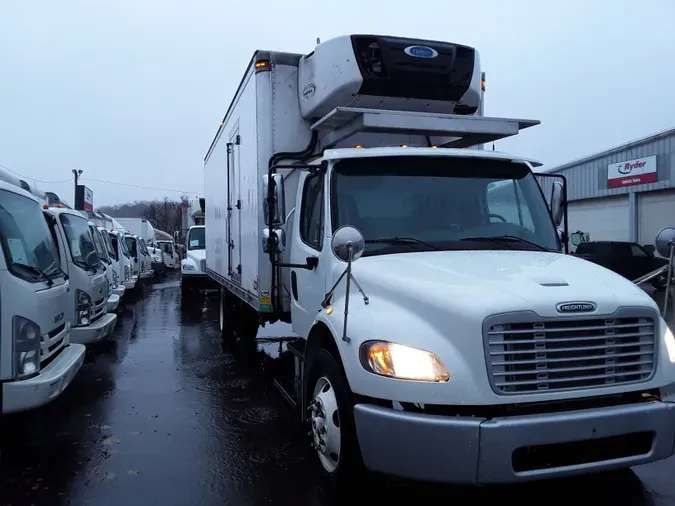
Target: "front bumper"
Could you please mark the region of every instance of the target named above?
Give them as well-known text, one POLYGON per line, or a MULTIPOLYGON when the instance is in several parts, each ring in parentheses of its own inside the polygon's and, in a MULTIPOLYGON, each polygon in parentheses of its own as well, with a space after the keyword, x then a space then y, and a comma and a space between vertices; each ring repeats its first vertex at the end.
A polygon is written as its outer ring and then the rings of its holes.
POLYGON ((367 468, 373 471, 416 480, 458 484, 490 484, 522 482, 548 478, 557 478, 627 467, 665 459, 672 455, 675 439, 675 403, 654 401, 642 403, 565 412, 493 418, 450 417, 407 412, 366 404, 357 404, 354 409, 357 434, 364 462, 367 468), (553 465, 542 456, 549 454, 557 460, 564 454, 566 460, 553 465))
POLYGON ((111 290, 112 294, 116 295, 121 299, 126 291, 126 289, 124 285, 121 284, 111 290))
POLYGON ((123 286, 125 287, 125 290, 133 290, 133 289, 136 285, 138 281, 138 276, 134 275, 132 276, 131 276, 129 280, 123 282, 123 286))
POLYGON ((71 329, 71 343, 86 344, 94 343, 109 335, 116 323, 117 319, 117 315, 113 313, 107 313, 89 325, 85 326, 73 327, 71 329))
POLYGON ((147 270, 149 271, 145 271, 140 274, 140 279, 146 279, 150 278, 154 275, 154 271, 152 270, 147 270))
POLYGON ((120 298, 119 296, 113 293, 111 293, 108 298, 107 300, 106 307, 108 313, 112 313, 115 312, 119 304, 120 298))
POLYGON ((69 344, 50 363, 35 376, 29 379, 12 382, 3 383, 2 408, 2 414, 12 413, 34 409, 44 405, 48 403, 60 395, 70 383, 83 364, 85 353, 85 346, 78 344, 69 344))

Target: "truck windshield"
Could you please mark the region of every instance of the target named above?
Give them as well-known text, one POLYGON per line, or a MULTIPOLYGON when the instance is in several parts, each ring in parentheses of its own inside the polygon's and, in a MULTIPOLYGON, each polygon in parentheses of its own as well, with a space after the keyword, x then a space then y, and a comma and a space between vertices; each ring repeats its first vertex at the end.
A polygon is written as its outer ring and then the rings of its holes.
POLYGON ((188 246, 188 250, 194 250, 205 249, 205 228, 194 228, 189 231, 188 246))
POLYGON ((100 235, 99 230, 94 226, 90 228, 94 241, 97 252, 100 258, 104 260, 106 263, 110 263, 110 258, 108 254, 107 250, 100 235))
POLYGON ((133 258, 137 258, 138 256, 137 250, 136 247, 136 242, 134 238, 130 236, 126 236, 124 237, 125 241, 124 241, 127 249, 130 253, 133 258))
POLYGON ((100 234, 108 252, 109 257, 115 261, 119 260, 116 248, 114 248, 109 234, 103 230, 99 230, 100 234))
POLYGON ((147 256, 149 256, 149 252, 148 250, 145 242, 144 239, 140 238, 138 241, 140 246, 141 253, 147 256))
POLYGON ((90 228, 85 218, 67 214, 60 214, 60 220, 65 232, 69 248, 74 264, 84 269, 92 269, 86 262, 87 257, 93 252, 98 263, 100 263, 90 228))
POLYGON ((14 275, 30 282, 44 281, 45 276, 50 278, 60 274, 58 259, 51 236, 50 232, 37 202, 24 196, 5 190, 0 190, 0 241, 9 271, 14 275))
POLYGON ((367 242, 366 255, 441 249, 519 249, 561 251, 558 237, 540 188, 528 166, 506 160, 439 157, 383 157, 344 160, 336 163, 333 175, 331 212, 333 231, 344 225, 352 225, 361 231, 367 242))

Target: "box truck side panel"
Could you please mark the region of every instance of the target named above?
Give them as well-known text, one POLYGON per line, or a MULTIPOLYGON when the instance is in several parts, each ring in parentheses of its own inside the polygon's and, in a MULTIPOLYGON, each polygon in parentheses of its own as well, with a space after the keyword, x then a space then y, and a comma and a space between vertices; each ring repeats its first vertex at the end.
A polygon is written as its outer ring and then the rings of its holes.
POLYGON ((258 191, 256 173, 257 146, 256 131, 256 98, 255 75, 251 69, 248 74, 219 133, 215 143, 205 164, 205 174, 206 222, 210 224, 206 229, 207 267, 215 274, 219 281, 250 302, 257 299, 258 256, 249 253, 258 249, 258 191))

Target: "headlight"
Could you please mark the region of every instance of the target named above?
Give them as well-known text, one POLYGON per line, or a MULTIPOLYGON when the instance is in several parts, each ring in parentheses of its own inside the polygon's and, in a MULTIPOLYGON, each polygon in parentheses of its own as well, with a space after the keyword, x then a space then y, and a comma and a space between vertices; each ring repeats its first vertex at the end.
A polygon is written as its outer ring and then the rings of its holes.
POLYGON ((450 377, 449 372, 436 355, 430 352, 399 344, 382 341, 367 341, 360 346, 360 362, 367 371, 379 375, 399 379, 432 382, 447 382, 450 377))
POLYGON ((161 260, 159 256, 155 255, 153 261, 157 263, 161 262, 161 260))
POLYGON ((36 373, 40 368, 40 356, 41 334, 39 326, 29 320, 19 316, 14 316, 12 320, 13 349, 14 353, 14 377, 18 378, 36 373))
POLYGON ((669 359, 671 364, 675 364, 675 338, 669 327, 664 323, 666 330, 664 334, 664 340, 669 359))
POLYGON ((76 292, 76 325, 87 325, 90 323, 91 309, 91 299, 89 295, 85 292, 81 290, 77 289, 76 292))
POLYGON ((187 264, 183 264, 183 270, 190 271, 194 271, 195 269, 195 267, 193 265, 189 264, 185 263, 187 264))

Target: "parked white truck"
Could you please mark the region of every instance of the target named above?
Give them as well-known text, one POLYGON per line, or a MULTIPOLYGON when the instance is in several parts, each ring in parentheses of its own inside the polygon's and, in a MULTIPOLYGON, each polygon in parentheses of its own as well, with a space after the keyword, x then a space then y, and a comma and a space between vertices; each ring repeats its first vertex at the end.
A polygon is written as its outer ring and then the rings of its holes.
POLYGON ((186 235, 185 252, 185 257, 181 262, 181 285, 182 303, 188 299, 185 297, 202 289, 217 288, 221 286, 213 282, 206 272, 206 258, 205 225, 196 225, 189 228, 186 235))
POLYGON ((357 34, 322 42, 309 55, 256 51, 205 158, 206 226, 206 272, 222 286, 220 319, 223 338, 254 339, 259 323, 289 321, 300 339, 288 345, 292 378, 276 383, 310 426, 311 443, 324 474, 336 484, 362 468, 414 479, 451 483, 504 483, 573 475, 651 462, 672 456, 675 437, 675 340, 651 297, 627 280, 599 266, 565 254, 555 227, 566 226, 565 182, 563 177, 553 178, 550 210, 527 158, 479 149, 481 144, 516 134, 539 121, 482 116, 483 80, 477 50, 459 44, 357 34))
POLYGON ((165 265, 162 251, 155 247, 155 231, 151 223, 147 220, 143 218, 117 218, 117 221, 123 226, 132 234, 136 235, 144 241, 149 254, 151 258, 151 267, 155 274, 160 274, 165 272, 167 266, 165 265))
POLYGON ((72 321, 71 334, 71 341, 80 344, 90 344, 101 340, 111 332, 117 322, 117 315, 108 312, 107 302, 110 294, 110 287, 107 276, 96 249, 96 245, 87 219, 77 211, 66 208, 47 207, 43 212, 52 235, 59 257, 62 270, 68 274, 71 287, 69 295, 70 305, 69 317, 72 321))
POLYGON ((69 384, 82 365, 85 353, 85 346, 70 343, 71 314, 69 293, 72 289, 66 273, 60 268, 57 254, 41 211, 41 199, 30 193, 34 188, 0 168, 0 406, 4 414, 34 409, 48 403, 58 397, 69 384))

